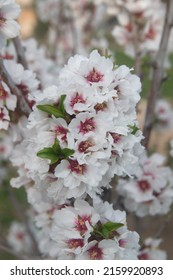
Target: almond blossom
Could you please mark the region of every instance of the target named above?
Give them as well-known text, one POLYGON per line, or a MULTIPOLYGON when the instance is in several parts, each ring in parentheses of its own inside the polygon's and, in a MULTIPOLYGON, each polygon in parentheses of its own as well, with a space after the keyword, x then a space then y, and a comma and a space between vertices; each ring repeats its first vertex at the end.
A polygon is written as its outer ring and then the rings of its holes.
POLYGON ((168 167, 164 167, 164 162, 165 158, 158 154, 154 154, 150 157, 148 157, 144 154, 140 161, 140 165, 136 172, 135 176, 136 178, 128 180, 120 180, 117 189, 118 193, 123 197, 123 201, 126 209, 131 212, 135 212, 136 216, 143 217, 147 215, 163 215, 169 212, 171 208, 173 201, 173 177, 172 170, 168 167))
POLYGON ((10 38, 13 38, 19 35, 20 25, 15 21, 18 17, 20 12, 20 6, 14 2, 16 1, 14 0, 1 0, 0 7, 0 50, 6 44, 6 40, 10 38))

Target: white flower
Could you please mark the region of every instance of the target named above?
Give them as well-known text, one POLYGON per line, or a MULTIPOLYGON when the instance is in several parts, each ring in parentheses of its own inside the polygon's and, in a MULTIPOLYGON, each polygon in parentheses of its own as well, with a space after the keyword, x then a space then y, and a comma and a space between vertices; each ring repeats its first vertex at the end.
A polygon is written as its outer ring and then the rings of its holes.
POLYGON ((120 180, 118 185, 117 190, 120 195, 124 197, 124 203, 126 208, 130 211, 135 212, 137 216, 142 217, 149 215, 165 214, 168 213, 173 202, 173 174, 170 168, 163 166, 164 157, 158 154, 154 154, 148 158, 144 154, 140 161, 140 165, 135 174, 136 179, 131 179, 128 181, 124 180, 120 180))
POLYGON ((1 82, 0 87, 0 107, 5 106, 6 106, 8 110, 14 111, 16 107, 17 102, 17 98, 16 96, 11 94, 9 89, 7 85, 3 82, 1 82))
POLYGON ((73 80, 74 84, 76 82, 82 85, 95 86, 100 87, 109 86, 113 79, 113 64, 111 60, 106 58, 99 55, 98 51, 94 50, 90 55, 88 59, 81 56, 77 55, 70 59, 68 63, 61 72, 60 77, 60 81, 66 80, 71 81, 71 79, 75 79, 73 80))
POLYGON ((66 207, 55 212, 54 219, 54 225, 51 232, 51 237, 57 246, 53 253, 57 250, 57 258, 61 259, 65 258, 98 260, 105 259, 137 259, 137 254, 139 247, 138 243, 139 239, 137 233, 127 231, 125 213, 113 210, 112 206, 107 203, 100 203, 92 207, 86 202, 82 200, 76 200, 73 207, 66 207), (108 228, 107 234, 107 238, 105 238, 101 230, 108 225, 115 227, 117 230, 108 228))
POLYGON ((166 260, 167 257, 166 252, 160 249, 159 250, 159 246, 162 241, 163 240, 159 239, 147 238, 142 245, 138 255, 139 260, 166 260))
POLYGON ((13 38, 19 35, 20 26, 19 25, 15 20, 19 16, 20 10, 20 6, 17 4, 12 0, 1 0, 0 5, 0 38, 1 36, 0 43, 0 48, 5 45, 5 43, 6 39, 13 38))
POLYGON ((173 127, 173 110, 170 104, 165 100, 160 99, 160 100, 157 101, 155 108, 155 124, 154 128, 158 129, 156 130, 164 131, 169 129, 173 127))
POLYGON ((20 253, 31 253, 32 251, 32 242, 29 235, 28 234, 24 225, 17 222, 13 222, 10 227, 9 230, 7 237, 7 241, 12 248, 13 248, 15 252, 20 253))

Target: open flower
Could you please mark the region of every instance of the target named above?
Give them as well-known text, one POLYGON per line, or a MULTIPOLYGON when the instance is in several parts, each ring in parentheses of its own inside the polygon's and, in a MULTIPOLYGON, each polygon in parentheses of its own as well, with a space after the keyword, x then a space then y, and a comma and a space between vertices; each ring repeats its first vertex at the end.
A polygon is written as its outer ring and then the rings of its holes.
POLYGON ((1 0, 0 5, 0 48, 5 45, 5 43, 6 39, 13 38, 19 35, 20 26, 19 25, 15 20, 19 16, 20 10, 20 6, 17 4, 16 4, 14 0, 1 0))

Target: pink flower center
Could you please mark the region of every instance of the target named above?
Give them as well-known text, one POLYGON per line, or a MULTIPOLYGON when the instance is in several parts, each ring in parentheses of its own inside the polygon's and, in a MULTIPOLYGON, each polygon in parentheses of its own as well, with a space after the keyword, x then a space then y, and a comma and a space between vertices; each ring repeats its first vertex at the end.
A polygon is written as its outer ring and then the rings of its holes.
POLYGON ((78 149, 79 152, 83 153, 87 152, 88 148, 92 147, 93 146, 92 142, 88 140, 89 141, 83 141, 79 144, 78 149))
POLYGON ((149 260, 149 255, 146 253, 141 253, 138 257, 139 260, 149 260))
POLYGON ((142 180, 138 181, 138 186, 140 189, 140 190, 144 192, 150 189, 151 187, 149 183, 147 183, 149 182, 145 180, 142 180))
POLYGON ((104 103, 97 103, 94 107, 94 108, 96 111, 96 112, 100 111, 104 111, 107 107, 107 106, 106 102, 102 102, 104 103))
POLYGON ((121 135, 120 135, 116 133, 110 133, 114 141, 114 143, 119 143, 121 140, 121 135))
POLYGON ((89 256, 91 260, 99 260, 103 259, 103 253, 102 248, 101 250, 98 246, 98 244, 95 245, 88 250, 89 256))
POLYGON ((94 131, 96 127, 95 123, 93 119, 94 118, 89 118, 91 119, 86 119, 83 123, 81 120, 79 128, 79 132, 85 134, 91 131, 94 131))
POLYGON ((77 93, 71 100, 70 102, 70 106, 73 108, 75 104, 80 103, 86 104, 85 103, 85 101, 82 95, 82 94, 77 93))
POLYGON ((84 242, 83 239, 69 239, 67 242, 69 248, 72 249, 74 248, 75 249, 79 247, 83 247, 84 246, 84 242))
POLYGON ((70 163, 70 167, 69 167, 71 171, 77 174, 81 175, 85 173, 86 171, 86 165, 84 164, 80 165, 77 160, 70 160, 69 163, 70 163))
POLYGON ((155 38, 156 36, 156 30, 151 26, 149 29, 148 33, 146 35, 146 39, 151 39, 151 40, 155 38))
POLYGON ((0 120, 4 120, 5 114, 3 113, 3 109, 0 109, 1 110, 0 113, 0 120))
POLYGON ((5 152, 6 150, 4 146, 0 146, 0 154, 6 153, 5 152))
POLYGON ((6 92, 2 86, 0 86, 0 99, 5 100, 8 96, 9 95, 7 91, 6 92))
POLYGON ((97 83, 101 81, 103 81, 103 79, 104 75, 102 74, 94 68, 93 69, 93 70, 89 72, 89 74, 84 78, 86 78, 88 82, 93 83, 97 83))
POLYGON ((165 113, 165 109, 164 108, 160 108, 158 112, 161 114, 164 114, 165 113))
POLYGON ((75 222, 75 229, 80 232, 81 236, 82 235, 87 231, 86 220, 90 225, 91 223, 91 217, 86 215, 82 215, 84 216, 78 216, 77 220, 75 222))
POLYGON ((22 241, 24 238, 25 234, 21 232, 20 232, 16 234, 16 237, 17 239, 22 241))
POLYGON ((125 247, 127 243, 126 240, 122 239, 120 239, 119 242, 119 246, 121 247, 125 247))
POLYGON ((65 128, 61 126, 57 126, 55 129, 55 132, 57 136, 60 136, 62 141, 65 142, 67 139, 67 135, 68 129, 65 128))
POLYGON ((29 92, 28 87, 26 85, 21 83, 22 84, 17 85, 20 90, 21 90, 24 95, 27 95, 29 92))
POLYGON ((127 23, 129 24, 125 25, 125 29, 130 33, 132 32, 133 28, 131 23, 127 23))

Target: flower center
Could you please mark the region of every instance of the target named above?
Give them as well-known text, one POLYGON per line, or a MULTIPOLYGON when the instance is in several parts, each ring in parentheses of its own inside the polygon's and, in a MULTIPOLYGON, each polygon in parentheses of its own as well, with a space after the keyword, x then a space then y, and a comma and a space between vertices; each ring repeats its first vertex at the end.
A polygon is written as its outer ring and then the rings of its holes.
POLYGON ((67 134, 68 130, 65 128, 61 126, 57 126, 55 129, 55 132, 57 136, 61 136, 61 139, 64 143, 67 139, 67 134))
POLYGON ((120 135, 116 133, 110 133, 114 141, 114 143, 119 143, 121 140, 121 135, 120 135))
POLYGON ((138 258, 140 260, 149 260, 149 255, 147 253, 143 253, 139 255, 138 258))
POLYGON ((4 112, 3 114, 3 109, 0 109, 1 110, 0 113, 0 120, 3 120, 5 116, 4 112))
POLYGON ((16 237, 17 239, 22 241, 23 240, 25 235, 23 234, 25 233, 20 232, 16 234, 16 237))
POLYGON ((0 99, 5 100, 8 96, 7 90, 6 92, 2 86, 0 86, 0 99))
POLYGON ((146 35, 146 39, 151 39, 151 40, 155 38, 156 37, 156 33, 155 29, 151 26, 149 29, 148 33, 146 35))
POLYGON ((75 104, 79 103, 83 103, 84 105, 85 101, 82 95, 82 94, 76 93, 75 97, 74 95, 70 102, 70 106, 73 108, 75 104))
POLYGON ((86 119, 83 123, 81 120, 80 124, 80 128, 79 132, 83 133, 84 134, 85 134, 91 131, 94 131, 96 126, 95 127, 95 123, 93 119, 94 118, 89 118, 91 119, 86 119))
POLYGON ((94 68, 93 69, 93 70, 89 72, 89 74, 84 78, 86 78, 88 82, 93 83, 97 83, 101 81, 103 81, 103 77, 104 75, 102 74, 94 68))
POLYGON ((17 87, 22 91, 24 95, 27 95, 29 92, 28 87, 26 85, 21 83, 21 84, 17 85, 17 87))
POLYGON ((145 180, 142 180, 138 181, 138 186, 140 189, 140 190, 144 192, 150 189, 151 188, 149 183, 147 183, 149 182, 145 180))
POLYGON ((120 239, 119 242, 119 246, 121 247, 125 247, 127 243, 126 240, 122 239, 120 239))
POLYGON ((75 249, 79 247, 83 247, 84 246, 84 242, 83 239, 69 239, 67 242, 69 248, 72 249, 74 248, 75 249))
POLYGON ((83 153, 87 152, 88 148, 92 147, 93 145, 91 141, 89 140, 87 141, 83 141, 79 144, 78 149, 79 152, 83 153))
POLYGON ((99 260, 103 259, 103 253, 102 248, 101 250, 98 246, 98 244, 95 245, 88 250, 89 256, 91 260, 99 260))
POLYGON ((97 103, 94 107, 94 109, 97 111, 95 112, 101 111, 105 111, 103 110, 107 108, 107 106, 106 102, 102 102, 104 103, 97 103))
POLYGON ((78 216, 78 217, 75 223, 75 229, 80 232, 81 236, 82 235, 87 231, 86 221, 87 222, 90 224, 91 224, 91 217, 86 215, 82 215, 84 216, 78 216))
POLYGON ((71 160, 69 161, 70 165, 70 170, 75 173, 78 174, 82 175, 83 174, 86 172, 86 166, 85 164, 79 165, 78 161, 76 160, 71 160))

